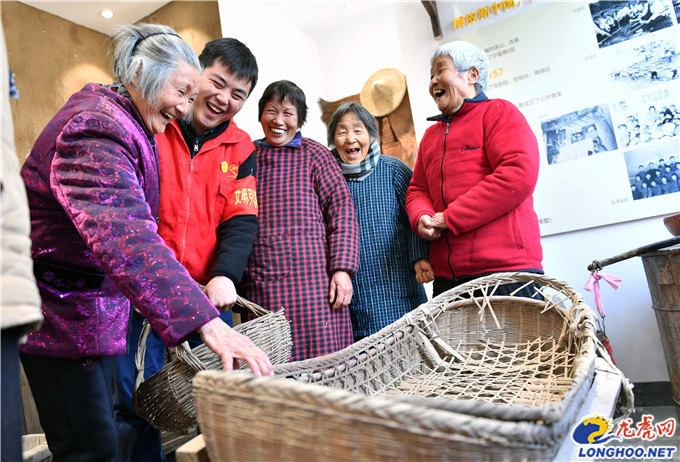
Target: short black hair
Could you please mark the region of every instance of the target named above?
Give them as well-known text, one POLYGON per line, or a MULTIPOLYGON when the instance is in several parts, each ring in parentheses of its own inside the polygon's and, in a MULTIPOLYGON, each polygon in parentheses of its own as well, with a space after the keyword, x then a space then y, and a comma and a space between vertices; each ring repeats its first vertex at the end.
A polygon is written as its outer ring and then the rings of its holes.
POLYGON ((239 78, 248 80, 251 84, 250 93, 255 88, 258 78, 258 65, 255 57, 247 46, 235 38, 219 38, 206 44, 199 57, 199 60, 204 69, 213 65, 217 59, 234 74, 239 78))
POLYGON ((303 91, 293 82, 286 80, 280 80, 269 84, 264 91, 262 96, 259 101, 258 106, 258 120, 261 120, 264 109, 267 103, 273 100, 277 100, 282 102, 287 98, 296 107, 298 120, 298 128, 302 127, 306 121, 307 113, 306 97, 303 91))

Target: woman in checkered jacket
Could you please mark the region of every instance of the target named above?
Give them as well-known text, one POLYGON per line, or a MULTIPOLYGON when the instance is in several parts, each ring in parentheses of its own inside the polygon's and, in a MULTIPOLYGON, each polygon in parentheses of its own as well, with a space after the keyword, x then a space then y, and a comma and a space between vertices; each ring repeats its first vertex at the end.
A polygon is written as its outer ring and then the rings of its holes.
POLYGON ((359 265, 359 232, 352 199, 339 167, 329 150, 319 143, 302 136, 300 130, 306 119, 307 107, 304 92, 292 82, 283 80, 269 84, 259 102, 259 117, 266 138, 255 142, 258 186, 259 226, 241 286, 244 296, 269 310, 276 311, 283 308, 291 326, 293 345, 291 360, 296 361, 337 351, 351 344, 354 339, 348 307, 353 291, 350 277, 356 273, 359 265))

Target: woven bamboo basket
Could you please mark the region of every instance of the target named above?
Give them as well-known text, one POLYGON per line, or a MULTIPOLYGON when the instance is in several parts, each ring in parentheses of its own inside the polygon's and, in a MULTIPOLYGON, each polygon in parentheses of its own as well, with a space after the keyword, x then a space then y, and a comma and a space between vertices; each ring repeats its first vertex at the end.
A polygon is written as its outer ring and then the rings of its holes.
MULTIPOLYGON (((191 349, 186 341, 180 347, 173 349, 176 357, 148 379, 144 380, 144 361, 146 349, 146 341, 151 327, 147 323, 142 330, 135 360, 136 366, 136 373, 133 397, 135 412, 160 429, 167 431, 185 431, 196 423, 196 413, 192 393, 192 382, 197 372, 209 370, 223 370, 222 359, 204 344, 191 349)), ((235 326, 234 330, 249 337, 253 343, 265 352, 273 365, 289 362, 292 345, 290 327, 283 310, 273 313, 239 296, 236 303, 250 310, 259 317, 235 326)), ((239 360, 240 369, 248 367, 239 360)))
MULTIPOLYGON (((223 373, 200 372, 194 381, 194 393, 199 422, 211 460, 321 460, 327 461, 428 460, 551 460, 562 441, 568 434, 594 377, 594 360, 601 349, 595 336, 595 317, 580 295, 564 283, 545 276, 525 273, 504 273, 478 279, 440 295, 379 332, 333 354, 275 367, 275 377, 258 377, 242 372, 223 373), (534 289, 534 298, 493 295, 498 286, 514 282, 534 289)), ((632 394, 628 383, 622 375, 629 403, 632 408, 632 394)))

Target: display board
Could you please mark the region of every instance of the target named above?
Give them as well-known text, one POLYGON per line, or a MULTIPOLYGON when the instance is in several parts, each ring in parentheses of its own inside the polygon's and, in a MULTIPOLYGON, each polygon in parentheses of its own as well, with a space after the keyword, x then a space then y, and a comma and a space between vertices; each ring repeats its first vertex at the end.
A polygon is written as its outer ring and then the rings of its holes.
POLYGON ((680 1, 663 0, 586 2, 557 2, 535 5, 523 12, 468 33, 461 29, 457 38, 474 43, 488 53, 490 60, 489 97, 508 99, 520 108, 538 137, 542 166, 534 197, 542 236, 671 213, 680 211, 680 51, 680 1))

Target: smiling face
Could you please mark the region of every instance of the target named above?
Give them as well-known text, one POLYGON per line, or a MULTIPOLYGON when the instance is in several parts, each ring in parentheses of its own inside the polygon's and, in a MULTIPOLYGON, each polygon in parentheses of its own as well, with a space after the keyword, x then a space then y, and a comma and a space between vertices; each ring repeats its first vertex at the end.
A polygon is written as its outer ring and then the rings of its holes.
POLYGON ((172 120, 182 118, 188 114, 198 94, 198 82, 201 76, 197 68, 183 61, 168 80, 165 86, 159 95, 155 104, 142 96, 140 90, 133 84, 129 86, 128 90, 135 105, 140 113, 147 128, 155 134, 162 133, 172 120))
POLYGON ((194 105, 191 123, 197 133, 201 134, 231 119, 240 111, 250 92, 252 85, 249 80, 237 77, 218 58, 213 64, 205 69, 200 80, 198 97, 194 105))
POLYGON ((433 61, 431 71, 431 77, 429 91, 436 103, 440 111, 445 115, 451 115, 458 111, 466 98, 474 98, 477 93, 474 85, 478 78, 479 74, 477 68, 472 68, 462 73, 458 72, 450 56, 440 56, 433 61))
POLYGON ((282 101, 274 99, 265 104, 260 120, 265 137, 268 143, 274 146, 284 146, 292 140, 298 129, 298 116, 296 107, 287 97, 282 101))
POLYGON ((337 125, 334 136, 334 143, 337 151, 342 161, 348 164, 359 164, 367 157, 371 142, 369 134, 363 122, 353 113, 349 112, 340 119, 337 125))

